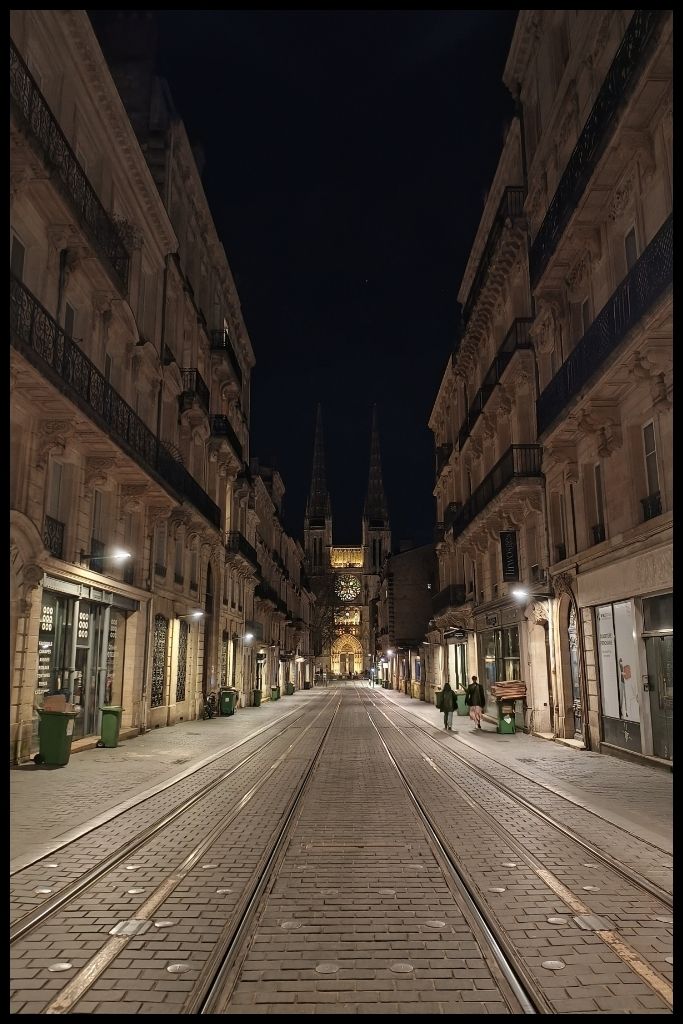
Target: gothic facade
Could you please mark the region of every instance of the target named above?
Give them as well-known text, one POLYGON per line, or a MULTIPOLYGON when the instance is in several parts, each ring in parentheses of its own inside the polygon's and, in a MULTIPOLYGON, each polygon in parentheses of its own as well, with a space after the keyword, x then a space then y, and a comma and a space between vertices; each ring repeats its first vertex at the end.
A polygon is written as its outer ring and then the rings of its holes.
POLYGON ((391 532, 386 497, 383 484, 376 407, 373 411, 371 437, 369 479, 362 517, 360 543, 352 546, 334 545, 332 507, 326 481, 321 409, 319 405, 316 423, 311 486, 305 512, 304 545, 307 570, 316 601, 312 616, 312 636, 317 676, 345 677, 369 673, 375 662, 375 642, 377 627, 376 608, 382 567, 391 550, 391 532))

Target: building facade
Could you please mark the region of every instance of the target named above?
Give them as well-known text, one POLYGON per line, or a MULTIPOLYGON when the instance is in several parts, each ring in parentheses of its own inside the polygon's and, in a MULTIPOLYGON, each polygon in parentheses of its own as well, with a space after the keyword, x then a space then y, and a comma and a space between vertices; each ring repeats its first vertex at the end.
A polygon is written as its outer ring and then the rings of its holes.
POLYGON ((661 11, 522 11, 519 16, 503 78, 518 103, 458 296, 463 308, 462 333, 446 368, 429 424, 435 435, 437 526, 440 590, 434 601, 429 672, 435 684, 462 683, 476 671, 489 694, 492 681, 521 678, 527 685, 527 701, 517 720, 527 729, 593 749, 671 760, 672 723, 672 233, 671 12, 661 11))
POLYGON ((316 597, 312 627, 313 649, 317 678, 367 675, 375 667, 376 609, 382 565, 391 548, 391 531, 382 477, 377 414, 374 408, 371 435, 369 480, 361 523, 361 540, 357 546, 334 546, 332 508, 326 481, 321 409, 318 405, 314 445, 312 480, 305 513, 304 542, 306 572, 316 597))
POLYGON ((432 614, 432 601, 438 581, 438 568, 433 544, 414 546, 409 543, 402 543, 398 552, 387 557, 383 565, 377 605, 378 615, 377 651, 378 659, 376 674, 379 680, 417 699, 428 699, 425 690, 425 666, 427 646, 424 641, 432 614))
MULTIPOLYGON (((254 650, 244 643, 260 572, 255 546, 257 524, 249 462, 250 375, 254 357, 230 269, 204 194, 198 164, 167 90, 147 60, 148 19, 139 20, 140 53, 123 63, 116 35, 102 31, 106 58, 85 11, 15 11, 11 13, 10 341, 11 446, 10 759, 23 760, 37 749, 37 707, 46 693, 61 692, 79 708, 73 736, 85 742, 99 734, 99 707, 104 703, 123 706, 123 735, 197 717, 207 693, 221 685, 234 684, 245 704, 255 684, 254 650)), ((286 607, 304 623, 309 602, 296 593, 286 607)), ((302 561, 289 540, 290 562, 302 561)), ((285 650, 297 648, 283 630, 285 650)))

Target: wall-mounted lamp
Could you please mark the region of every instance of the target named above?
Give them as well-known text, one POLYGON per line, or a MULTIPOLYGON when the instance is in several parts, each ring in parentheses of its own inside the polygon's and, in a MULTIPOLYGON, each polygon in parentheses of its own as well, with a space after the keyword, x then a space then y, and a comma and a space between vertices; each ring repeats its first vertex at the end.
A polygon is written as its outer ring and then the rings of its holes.
POLYGON ((528 590, 524 588, 515 588, 511 590, 511 596, 517 600, 523 602, 532 599, 551 599, 555 597, 554 593, 532 593, 528 590))
POLYGON ((182 614, 177 613, 175 617, 178 619, 183 619, 188 618, 197 620, 203 618, 205 613, 200 610, 196 610, 190 613, 182 614))
POLYGON ((96 561, 111 560, 117 563, 122 562, 132 557, 131 552, 119 548, 115 548, 107 553, 81 553, 80 557, 81 561, 96 561))
POLYGON ((387 653, 388 656, 393 656, 395 652, 394 651, 393 649, 388 649, 386 653, 387 653))

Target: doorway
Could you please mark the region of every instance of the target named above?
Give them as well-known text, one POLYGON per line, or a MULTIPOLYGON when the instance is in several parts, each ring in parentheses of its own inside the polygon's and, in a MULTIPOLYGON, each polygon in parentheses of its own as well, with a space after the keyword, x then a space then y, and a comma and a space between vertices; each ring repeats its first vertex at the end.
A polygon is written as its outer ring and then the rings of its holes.
POLYGON ((652 729, 653 754, 667 760, 673 760, 673 597, 671 593, 643 600, 643 637, 645 645, 647 672, 646 688, 649 693, 649 699, 652 729))

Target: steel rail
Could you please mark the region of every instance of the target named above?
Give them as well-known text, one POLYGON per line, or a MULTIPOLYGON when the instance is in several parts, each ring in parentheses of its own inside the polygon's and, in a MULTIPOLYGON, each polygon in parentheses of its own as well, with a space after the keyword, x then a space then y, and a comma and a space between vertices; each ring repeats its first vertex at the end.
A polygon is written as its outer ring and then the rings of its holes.
POLYGON ((370 722, 375 730, 389 760, 402 782, 424 828, 430 844, 440 854, 437 858, 446 874, 452 879, 470 918, 473 919, 484 938, 506 982, 524 1014, 549 1014, 554 1012, 545 997, 539 990, 509 941, 495 921, 483 902, 474 892, 426 809, 388 747, 367 707, 375 707, 375 702, 364 700, 356 690, 370 722))
MULTIPOLYGON (((195 804, 206 796, 259 755, 271 744, 282 737, 283 733, 279 733, 270 737, 259 747, 217 778, 210 781, 199 790, 171 809, 109 856, 100 861, 39 906, 21 917, 10 926, 10 944, 19 940, 41 923, 83 892, 99 879, 132 855, 195 804)), ((298 724, 306 711, 296 719, 288 724, 288 729, 298 724)), ((329 707, 329 700, 319 714, 329 707)))
MULTIPOLYGON (((673 909, 673 896, 655 883, 637 876, 629 867, 598 848, 544 811, 534 806, 531 802, 497 779, 484 769, 474 764, 461 754, 428 732, 429 727, 424 726, 406 711, 388 698, 384 698, 391 704, 394 710, 408 717, 418 730, 426 734, 440 747, 466 766, 470 771, 474 770, 491 785, 535 815, 618 873, 627 881, 661 902, 668 909, 673 909)), ((560 795, 547 787, 510 768, 516 774, 527 782, 539 786, 546 791, 562 799, 560 795)), ((597 814, 589 809, 585 809, 598 818, 597 814)))

